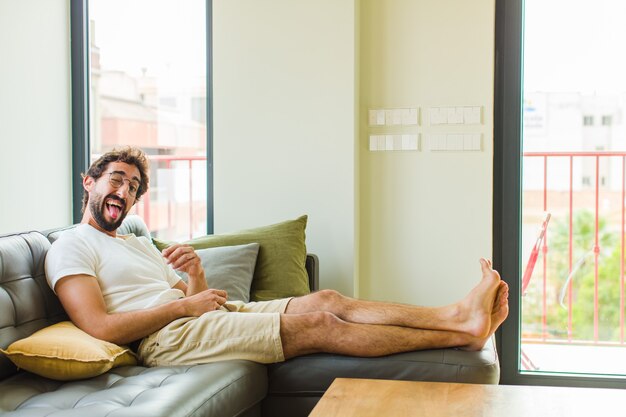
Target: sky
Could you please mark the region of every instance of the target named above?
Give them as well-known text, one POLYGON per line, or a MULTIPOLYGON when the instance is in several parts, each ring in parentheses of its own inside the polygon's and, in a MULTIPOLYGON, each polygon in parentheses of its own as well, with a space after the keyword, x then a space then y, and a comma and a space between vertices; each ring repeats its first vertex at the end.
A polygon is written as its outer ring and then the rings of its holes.
POLYGON ((94 21, 96 45, 100 48, 102 69, 121 69, 132 75, 141 75, 142 68, 146 68, 148 75, 163 77, 202 76, 206 73, 206 13, 205 0, 89 0, 89 14, 94 21))
POLYGON ((607 93, 626 92, 626 0, 525 0, 524 75, 524 91, 607 93))

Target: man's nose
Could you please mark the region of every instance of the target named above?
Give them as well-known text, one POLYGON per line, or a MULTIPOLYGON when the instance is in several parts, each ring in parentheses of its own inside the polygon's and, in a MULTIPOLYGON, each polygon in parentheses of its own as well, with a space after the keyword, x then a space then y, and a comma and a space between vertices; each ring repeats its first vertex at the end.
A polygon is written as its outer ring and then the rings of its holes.
POLYGON ((115 194, 125 199, 126 200, 129 195, 130 186, 130 182, 126 181, 123 181, 121 186, 119 187, 115 190, 115 194))

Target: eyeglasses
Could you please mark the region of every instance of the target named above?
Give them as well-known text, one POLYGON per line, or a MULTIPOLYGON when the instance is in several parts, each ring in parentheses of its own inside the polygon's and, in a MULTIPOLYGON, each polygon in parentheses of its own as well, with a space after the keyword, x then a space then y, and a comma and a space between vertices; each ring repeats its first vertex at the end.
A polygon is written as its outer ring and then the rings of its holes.
POLYGON ((109 181, 110 185, 117 189, 121 187, 124 183, 124 181, 128 181, 129 185, 128 189, 128 193, 132 196, 136 196, 137 193, 140 187, 140 182, 126 178, 121 174, 117 172, 109 172, 109 181))

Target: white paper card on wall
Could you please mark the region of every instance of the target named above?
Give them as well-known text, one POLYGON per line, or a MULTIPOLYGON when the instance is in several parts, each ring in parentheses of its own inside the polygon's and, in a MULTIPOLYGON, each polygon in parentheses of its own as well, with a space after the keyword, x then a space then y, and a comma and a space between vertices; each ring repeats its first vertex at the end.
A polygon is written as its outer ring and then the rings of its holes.
POLYGON ((472 149, 476 151, 482 151, 482 135, 480 134, 473 134, 472 137, 472 149))
POLYGON ((457 124, 462 124, 464 121, 464 108, 462 107, 457 107, 455 113, 456 111, 456 117, 455 119, 457 124))
POLYGON ((452 108, 448 108, 448 124, 462 124, 463 122, 463 112, 461 108, 458 108, 454 107, 452 108))
POLYGON ((418 112, 417 108, 411 108, 407 109, 402 109, 402 124, 405 125, 417 125, 418 123, 418 112))
MULTIPOLYGON (((419 135, 415 134, 397 134, 393 135, 369 135, 369 151, 415 151, 419 150, 419 135)), ((445 135, 439 135, 443 138, 445 147, 445 135)))
POLYGON ((460 133, 439 133, 435 134, 431 134, 427 135, 430 151, 466 152, 469 151, 482 151, 482 134, 478 133, 470 133, 466 134, 460 133))
POLYGON ((393 121, 393 110, 391 109, 386 109, 384 110, 385 116, 385 124, 388 125, 392 125, 393 121))
POLYGON ((379 109, 377 110, 376 111, 376 125, 380 126, 385 125, 385 110, 383 109, 379 109))
POLYGON ((483 107, 480 106, 476 107, 472 107, 472 116, 471 123, 477 124, 478 125, 482 123, 482 108, 483 107))
POLYGON ((398 109, 385 109, 385 124, 389 126, 392 125, 401 125, 402 120, 401 119, 401 111, 398 109))
POLYGON ((481 124, 481 106, 475 106, 473 107, 468 107, 464 108, 464 123, 467 124, 481 124))
POLYGON ((382 151, 386 150, 386 136, 384 135, 379 135, 378 138, 378 143, 377 150, 382 151))
POLYGON ((385 110, 383 109, 369 109, 368 114, 368 124, 371 126, 384 126, 385 124, 385 110))
POLYGON ((472 115, 473 112, 472 107, 463 107, 463 111, 464 121, 465 124, 472 124, 470 121, 472 120, 473 114, 472 115))
POLYGON ((394 142, 393 139, 393 135, 386 135, 385 138, 385 150, 390 151, 392 151, 394 142))
POLYGON ((456 109, 453 107, 448 107, 450 108, 446 108, 447 118, 447 123, 450 124, 454 124, 458 123, 456 120, 456 109))
POLYGON ((447 139, 446 135, 443 134, 438 136, 438 150, 442 150, 442 151, 447 149, 447 139))
POLYGON ((473 133, 469 134, 465 134, 464 137, 464 150, 467 151, 481 151, 481 134, 479 133, 473 133))
POLYGON ((402 123, 402 109, 394 109, 392 110, 391 111, 391 122, 388 121, 388 124, 393 125, 401 125, 402 123))
POLYGON ((371 126, 373 126, 377 124, 377 110, 373 109, 370 109, 368 112, 368 124, 371 126))
POLYGON ((438 125, 442 125, 448 123, 448 109, 444 108, 445 107, 440 107, 435 114, 437 117, 437 123, 438 125))
POLYGON ((436 151, 445 150, 446 146, 446 136, 443 134, 431 134, 427 137, 428 139, 429 145, 429 149, 432 151, 436 151))
POLYGON ((470 134, 467 134, 463 135, 463 150, 466 151, 471 151, 472 149, 472 135, 470 134))
POLYGON ((410 150, 409 145, 409 136, 411 136, 407 134, 403 134, 402 137, 402 146, 401 144, 402 150, 410 150))
POLYGON ((372 151, 377 151, 378 149, 378 135, 370 135, 369 138, 369 150, 372 151))
POLYGON ((430 125, 436 125, 441 124, 440 109, 435 107, 429 109, 429 119, 430 125))
POLYGON ((402 150, 402 135, 392 135, 393 137, 393 149, 397 151, 402 150))
POLYGON ((402 123, 402 109, 393 109, 392 112, 392 125, 401 125, 402 123))
POLYGON ((469 111, 466 112, 465 121, 466 124, 474 125, 478 125, 481 124, 481 109, 480 105, 475 107, 469 107, 469 111))
POLYGON ((462 151, 463 149, 463 143, 464 135, 460 134, 449 134, 446 139, 447 145, 447 150, 454 151, 462 151))
POLYGON ((418 150, 418 136, 414 134, 403 134, 402 137, 402 150, 410 151, 413 150, 418 150))

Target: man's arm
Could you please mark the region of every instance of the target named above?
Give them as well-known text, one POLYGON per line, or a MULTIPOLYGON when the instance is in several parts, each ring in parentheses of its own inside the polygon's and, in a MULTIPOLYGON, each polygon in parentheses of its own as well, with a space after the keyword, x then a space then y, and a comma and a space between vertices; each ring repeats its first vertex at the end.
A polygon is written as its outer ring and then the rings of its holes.
POLYGON ((189 279, 187 284, 181 281, 173 287, 183 291, 188 296, 197 294, 208 289, 203 268, 199 258, 192 246, 181 244, 176 244, 163 249, 162 254, 166 261, 173 269, 187 273, 189 279))
POLYGON ((121 313, 108 313, 105 304, 102 293, 95 277, 87 275, 72 275, 63 278, 56 284, 55 290, 65 310, 74 324, 89 334, 96 338, 118 344, 126 344, 144 337, 160 329, 174 320, 183 317, 197 317, 204 313, 218 309, 226 302, 226 292, 219 290, 207 290, 152 308, 121 313))

